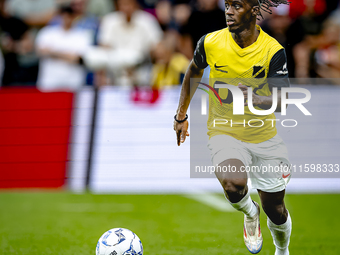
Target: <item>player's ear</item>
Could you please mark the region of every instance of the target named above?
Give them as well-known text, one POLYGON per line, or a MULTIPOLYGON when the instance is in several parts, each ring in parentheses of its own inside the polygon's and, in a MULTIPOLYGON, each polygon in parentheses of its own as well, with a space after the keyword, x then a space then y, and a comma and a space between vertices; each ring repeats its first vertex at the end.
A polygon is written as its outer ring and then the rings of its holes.
POLYGON ((260 11, 260 7, 258 6, 254 6, 252 9, 252 16, 255 16, 255 18, 258 14, 259 16, 260 11))

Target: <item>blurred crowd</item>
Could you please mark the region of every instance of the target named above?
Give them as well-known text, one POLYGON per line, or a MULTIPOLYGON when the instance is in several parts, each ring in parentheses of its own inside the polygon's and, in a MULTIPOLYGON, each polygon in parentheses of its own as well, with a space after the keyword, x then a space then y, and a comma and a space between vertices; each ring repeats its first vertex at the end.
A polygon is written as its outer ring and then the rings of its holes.
MULTIPOLYGON (((0 0, 0 70, 2 86, 36 86, 42 90, 68 89, 75 90, 87 84, 97 86, 112 85, 140 87, 145 86, 157 90, 165 86, 180 84, 193 53, 197 41, 206 33, 225 28, 224 0, 0 0)), ((340 78, 340 6, 338 0, 292 0, 290 5, 281 5, 270 14, 263 12, 264 19, 259 19, 259 23, 264 30, 279 41, 286 49, 290 76, 300 78, 314 77, 333 78, 340 78)))

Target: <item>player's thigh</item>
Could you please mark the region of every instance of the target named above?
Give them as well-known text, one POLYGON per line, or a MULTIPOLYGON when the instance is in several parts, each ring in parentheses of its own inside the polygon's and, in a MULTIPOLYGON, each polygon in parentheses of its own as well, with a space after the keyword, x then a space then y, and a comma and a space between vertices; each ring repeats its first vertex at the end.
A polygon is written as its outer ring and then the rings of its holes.
POLYGON ((274 207, 284 205, 285 190, 280 191, 276 192, 269 192, 263 191, 258 189, 258 193, 261 200, 262 205, 265 207, 274 207))
MULTIPOLYGON (((210 138, 208 143, 208 147, 210 151, 211 160, 213 165, 216 166, 220 165, 221 163, 231 159, 236 159, 242 162, 244 166, 250 165, 252 161, 251 155, 244 143, 230 136, 226 135, 217 135, 210 138)), ((227 163, 223 165, 228 165, 227 163)))
POLYGON ((224 135, 213 136, 209 141, 208 146, 210 150, 211 156, 211 160, 215 168, 215 173, 222 186, 227 183, 231 182, 238 186, 242 185, 247 183, 247 174, 244 170, 247 165, 251 164, 251 157, 250 153, 244 144, 240 141, 230 136, 224 135))
POLYGON ((290 168, 290 164, 286 147, 279 135, 267 141, 262 143, 249 145, 249 148, 252 154, 253 158, 252 170, 249 175, 252 183, 252 187, 256 189, 271 193, 279 192, 285 189, 291 177, 290 168))
POLYGON ((261 159, 265 160, 282 159, 282 164, 289 164, 289 160, 287 147, 286 146, 282 139, 279 135, 277 135, 272 138, 264 142, 256 144, 249 144, 248 148, 249 148, 253 157, 261 159))
POLYGON ((266 192, 271 193, 279 192, 286 189, 291 177, 288 167, 288 172, 286 172, 282 166, 282 162, 286 162, 285 159, 280 158, 278 159, 254 159, 254 164, 250 167, 250 171, 248 174, 252 184, 252 188, 266 192))

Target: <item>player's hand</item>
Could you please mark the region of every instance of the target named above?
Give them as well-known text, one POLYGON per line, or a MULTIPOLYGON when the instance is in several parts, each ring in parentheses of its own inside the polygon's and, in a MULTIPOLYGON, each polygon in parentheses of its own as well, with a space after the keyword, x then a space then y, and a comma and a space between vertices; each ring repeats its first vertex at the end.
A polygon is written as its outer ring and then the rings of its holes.
POLYGON ((180 144, 185 142, 187 136, 189 136, 188 128, 189 124, 189 123, 187 120, 181 123, 176 122, 178 121, 174 121, 174 129, 176 133, 177 137, 177 145, 180 146, 180 144))
MULTIPOLYGON (((248 106, 248 87, 239 83, 238 88, 240 88, 242 90, 244 97, 244 106, 248 106)), ((252 93, 252 100, 253 106, 258 106, 262 104, 262 101, 261 96, 258 95, 253 92, 252 93)))

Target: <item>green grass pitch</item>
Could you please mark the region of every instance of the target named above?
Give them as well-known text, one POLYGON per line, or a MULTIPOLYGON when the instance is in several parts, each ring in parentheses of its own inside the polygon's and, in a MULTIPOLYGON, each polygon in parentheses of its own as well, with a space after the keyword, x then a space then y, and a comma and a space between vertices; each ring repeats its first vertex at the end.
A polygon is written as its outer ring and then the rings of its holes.
MULTIPOLYGON (((47 255, 51 254, 66 255, 94 255, 97 241, 102 234, 110 228, 121 227, 127 228, 135 232, 142 240, 145 255, 176 255, 180 254, 191 255, 221 254, 228 255, 250 254, 244 245, 242 236, 243 214, 236 212, 222 212, 180 195, 112 195, 74 194, 62 192, 8 193, 3 191, 0 195, 0 254, 18 254, 47 255)), ((297 254, 326 255, 339 254, 340 221, 338 216, 340 195, 287 195, 286 202, 292 216, 293 228, 290 249, 292 255, 297 254)), ((261 215, 261 222, 264 242, 263 248, 260 254, 267 255, 274 255, 274 248, 269 230, 266 225, 266 218, 262 210, 261 215)), ((259 196, 253 196, 257 202, 259 196)))

